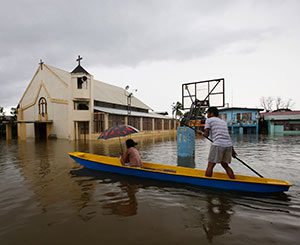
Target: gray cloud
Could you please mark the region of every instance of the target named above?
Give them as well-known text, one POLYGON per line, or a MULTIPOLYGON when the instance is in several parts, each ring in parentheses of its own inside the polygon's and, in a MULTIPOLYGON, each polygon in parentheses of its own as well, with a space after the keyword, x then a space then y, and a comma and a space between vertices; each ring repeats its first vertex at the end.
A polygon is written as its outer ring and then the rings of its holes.
MULTIPOLYGON (((13 91, 17 91, 15 97, 20 97, 33 74, 40 58, 49 64, 69 70, 74 69, 76 56, 80 54, 87 58, 84 61, 85 67, 98 65, 107 66, 135 66, 142 62, 166 60, 186 60, 194 58, 203 58, 229 46, 246 40, 253 43, 272 37, 279 30, 271 25, 253 26, 251 24, 237 28, 226 25, 228 14, 240 5, 239 1, 137 1, 59 1, 55 0, 44 2, 33 0, 29 1, 12 1, 6 2, 0 12, 0 30, 1 34, 0 47, 1 56, 0 61, 1 81, 0 104, 8 105, 12 103, 13 91), (8 80, 10 85, 5 85, 8 80)), ((272 5, 280 6, 281 1, 272 1, 272 5)), ((251 47, 248 52, 254 51, 251 47)), ((259 2, 254 1, 253 6, 259 2)))

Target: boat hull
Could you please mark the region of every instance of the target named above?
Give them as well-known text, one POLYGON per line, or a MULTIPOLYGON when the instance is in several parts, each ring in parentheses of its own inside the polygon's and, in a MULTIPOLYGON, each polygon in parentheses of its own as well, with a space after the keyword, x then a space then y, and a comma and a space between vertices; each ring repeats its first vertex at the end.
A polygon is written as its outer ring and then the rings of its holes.
POLYGON ((236 180, 215 178, 211 177, 187 176, 176 173, 176 170, 171 170, 177 167, 165 165, 163 165, 167 167, 172 167, 172 169, 164 169, 160 170, 148 168, 141 168, 129 167, 121 165, 103 163, 69 153, 70 157, 78 163, 83 166, 89 169, 113 173, 138 177, 159 180, 191 185, 205 187, 236 191, 246 192, 267 193, 278 193, 288 191, 290 184, 287 182, 283 182, 287 184, 285 184, 255 183, 236 180))

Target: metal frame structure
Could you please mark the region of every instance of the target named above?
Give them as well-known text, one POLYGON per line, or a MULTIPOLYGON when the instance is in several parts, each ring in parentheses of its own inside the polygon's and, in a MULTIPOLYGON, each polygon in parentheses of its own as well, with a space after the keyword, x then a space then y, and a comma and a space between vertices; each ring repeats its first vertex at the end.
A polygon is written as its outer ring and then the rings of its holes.
POLYGON ((219 79, 215 79, 202 81, 186 83, 182 84, 182 109, 185 110, 190 109, 190 105, 189 107, 186 106, 184 102, 185 98, 190 98, 192 104, 197 107, 204 108, 211 106, 210 99, 211 101, 211 96, 218 95, 222 95, 222 104, 217 104, 212 106, 220 107, 224 107, 225 105, 225 81, 224 77, 219 79), (204 84, 207 83, 207 93, 206 97, 202 98, 200 98, 197 92, 198 90, 198 86, 204 84), (214 92, 215 88, 220 88, 221 85, 221 92, 214 92), (189 87, 193 87, 194 89, 194 94, 191 94, 189 87), (188 94, 185 93, 186 90, 188 94))

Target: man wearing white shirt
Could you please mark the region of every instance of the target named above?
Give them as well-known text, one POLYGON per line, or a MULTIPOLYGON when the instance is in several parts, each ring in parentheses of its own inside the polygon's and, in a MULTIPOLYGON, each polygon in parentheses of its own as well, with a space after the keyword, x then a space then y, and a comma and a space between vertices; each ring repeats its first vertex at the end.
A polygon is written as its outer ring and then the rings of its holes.
POLYGON ((235 178, 233 170, 231 169, 229 165, 231 162, 231 157, 236 157, 236 153, 234 150, 232 143, 231 138, 228 131, 227 123, 218 117, 219 113, 218 109, 215 107, 210 107, 207 111, 207 118, 205 123, 204 134, 205 137, 208 137, 209 135, 213 142, 210 149, 208 160, 208 164, 205 175, 208 177, 211 177, 213 173, 213 169, 217 163, 221 163, 222 166, 225 170, 227 174, 231 179, 235 178))

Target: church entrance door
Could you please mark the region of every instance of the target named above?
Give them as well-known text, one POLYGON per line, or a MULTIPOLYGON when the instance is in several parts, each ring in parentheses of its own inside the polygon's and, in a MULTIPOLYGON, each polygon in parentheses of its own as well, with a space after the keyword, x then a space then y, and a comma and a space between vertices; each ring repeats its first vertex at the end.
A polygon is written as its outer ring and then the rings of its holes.
POLYGON ((45 123, 34 123, 35 135, 35 139, 38 140, 46 140, 47 138, 47 124, 45 123))

